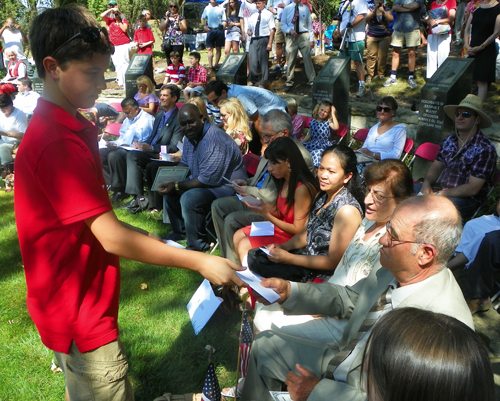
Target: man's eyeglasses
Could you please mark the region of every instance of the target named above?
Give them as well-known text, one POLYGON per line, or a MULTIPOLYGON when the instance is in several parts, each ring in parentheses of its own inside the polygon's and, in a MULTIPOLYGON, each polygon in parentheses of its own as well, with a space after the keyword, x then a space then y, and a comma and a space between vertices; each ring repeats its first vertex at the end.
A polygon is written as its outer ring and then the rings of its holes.
POLYGON ((366 196, 371 195, 375 203, 380 204, 384 203, 387 199, 390 199, 395 197, 389 196, 384 196, 379 194, 368 187, 368 192, 366 196))
POLYGON ((217 97, 212 100, 207 100, 208 103, 212 105, 216 105, 219 101, 220 96, 217 97))
POLYGON ((131 109, 127 111, 123 111, 123 112, 127 117, 134 109, 135 111, 135 108, 131 108, 131 109))
POLYGON ((459 110, 455 111, 455 117, 459 117, 461 114, 463 117, 464 118, 471 118, 474 114, 472 112, 468 111, 457 111, 459 110))
POLYGON ((224 114, 220 113, 220 117, 223 118, 225 118, 227 115, 228 114, 224 114))
POLYGON ((389 238, 389 246, 394 246, 394 242, 398 242, 400 244, 410 243, 413 244, 419 244, 418 242, 414 241, 407 241, 396 239, 392 234, 391 229, 391 225, 389 221, 386 224, 386 232, 389 238))
POLYGON ((280 132, 274 134, 268 135, 264 135, 261 137, 265 140, 269 141, 273 139, 275 137, 281 134, 284 131, 280 131, 280 132))
POLYGON ((389 113, 392 109, 390 107, 386 107, 378 106, 376 108, 377 113, 378 112, 384 111, 385 113, 389 113))
POLYGON ((99 40, 101 31, 105 32, 103 28, 91 27, 80 29, 80 33, 78 33, 73 36, 56 49, 51 55, 52 58, 58 51, 69 43, 76 39, 81 38, 87 43, 91 43, 95 42, 99 40))

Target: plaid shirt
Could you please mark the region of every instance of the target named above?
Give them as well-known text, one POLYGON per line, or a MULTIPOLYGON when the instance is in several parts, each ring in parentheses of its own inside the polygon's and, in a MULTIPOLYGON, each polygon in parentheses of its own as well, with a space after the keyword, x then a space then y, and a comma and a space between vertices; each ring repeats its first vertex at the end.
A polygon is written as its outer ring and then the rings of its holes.
POLYGON ((476 196, 471 198, 481 203, 485 200, 491 178, 497 163, 497 154, 495 149, 491 142, 479 130, 465 145, 458 156, 454 158, 459 148, 458 137, 456 133, 449 136, 441 146, 436 160, 444 164, 444 169, 438 182, 444 190, 468 183, 470 176, 486 180, 486 182, 476 196))
POLYGON ((198 66, 197 68, 196 68, 192 66, 189 68, 187 79, 188 77, 188 82, 200 83, 202 85, 198 85, 205 87, 207 82, 207 71, 203 66, 199 65, 198 66))

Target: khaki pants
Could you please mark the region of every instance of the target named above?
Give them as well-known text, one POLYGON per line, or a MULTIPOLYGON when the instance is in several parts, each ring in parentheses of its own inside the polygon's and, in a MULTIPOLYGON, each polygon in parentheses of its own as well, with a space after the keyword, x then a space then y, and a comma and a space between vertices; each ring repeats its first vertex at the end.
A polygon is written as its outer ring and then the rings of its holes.
POLYGON ((381 76, 385 76, 385 70, 387 62, 387 58, 390 45, 391 38, 390 36, 382 37, 376 37, 366 36, 367 48, 367 56, 366 60, 367 78, 374 78, 375 75, 381 76), (377 65, 377 74, 375 74, 375 69, 377 65))
POLYGON ((288 68, 287 73, 286 86, 293 86, 294 82, 294 76, 298 50, 300 50, 302 54, 306 73, 309 83, 313 82, 316 76, 311 57, 311 47, 309 39, 309 32, 299 34, 295 39, 289 34, 286 35, 287 62, 288 68))
POLYGON ((54 351, 54 354, 61 368, 65 374, 66 389, 69 395, 71 401, 102 401, 106 400, 121 401, 134 401, 134 396, 132 388, 127 376, 128 365, 122 343, 117 339, 103 346, 85 353, 80 353, 73 341, 69 354, 54 351))

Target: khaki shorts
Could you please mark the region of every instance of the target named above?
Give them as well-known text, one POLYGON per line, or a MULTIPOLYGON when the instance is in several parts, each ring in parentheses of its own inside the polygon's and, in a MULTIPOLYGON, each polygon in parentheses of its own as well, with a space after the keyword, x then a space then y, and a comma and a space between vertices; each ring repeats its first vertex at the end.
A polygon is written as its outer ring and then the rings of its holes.
POLYGON ((420 38, 420 29, 416 28, 414 31, 405 33, 397 31, 393 31, 392 37, 391 46, 396 47, 403 48, 405 43, 407 48, 416 47, 420 46, 421 43, 420 38))
POLYGON ((279 20, 275 20, 275 25, 276 29, 274 39, 276 44, 281 44, 286 42, 286 39, 284 34, 280 27, 280 22, 279 20))
POLYGON ((127 376, 128 365, 122 343, 117 339, 103 346, 85 353, 80 353, 73 341, 69 354, 53 351, 61 369, 64 371, 65 377, 66 389, 70 397, 71 401, 89 401, 100 400, 131 401, 135 400, 132 388, 127 376))

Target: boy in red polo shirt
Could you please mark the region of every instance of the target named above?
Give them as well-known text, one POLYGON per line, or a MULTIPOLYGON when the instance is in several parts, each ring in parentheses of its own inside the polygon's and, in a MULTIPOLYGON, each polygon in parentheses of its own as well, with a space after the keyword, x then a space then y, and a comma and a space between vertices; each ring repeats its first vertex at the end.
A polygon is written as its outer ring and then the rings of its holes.
POLYGON ((118 338, 117 318, 120 279, 119 256, 151 264, 196 270, 215 283, 241 283, 233 271, 239 267, 226 260, 202 253, 177 249, 166 245, 146 232, 120 222, 115 216, 107 193, 97 146, 97 129, 81 116, 77 108, 90 108, 106 85, 104 77, 113 48, 108 38, 106 29, 101 27, 85 8, 73 5, 62 8, 49 9, 35 18, 30 29, 30 39, 38 73, 44 82, 43 92, 16 158, 16 181, 15 204, 16 220, 27 285, 27 307, 44 344, 53 351, 65 374, 66 388, 71 400, 134 400, 133 392, 127 377, 128 367, 123 348, 118 338))
POLYGON ((141 15, 137 21, 138 25, 138 29, 134 32, 134 42, 137 43, 138 50, 137 51, 138 54, 152 54, 153 52, 152 47, 155 41, 154 36, 150 28, 146 28, 147 21, 145 16, 141 15))

